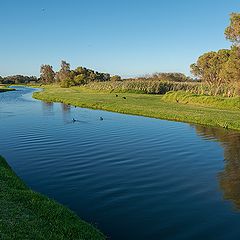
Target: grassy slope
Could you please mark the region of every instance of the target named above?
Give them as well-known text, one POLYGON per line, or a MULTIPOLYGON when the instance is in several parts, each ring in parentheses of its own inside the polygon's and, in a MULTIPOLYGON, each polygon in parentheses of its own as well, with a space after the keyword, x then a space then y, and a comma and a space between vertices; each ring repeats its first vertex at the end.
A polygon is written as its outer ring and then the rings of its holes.
POLYGON ((215 96, 199 95, 190 93, 188 92, 180 91, 172 92, 174 91, 166 93, 163 97, 163 100, 171 102, 175 102, 178 101, 179 103, 186 104, 190 104, 190 103, 195 105, 212 107, 220 109, 231 110, 235 110, 239 111, 240 109, 240 97, 234 97, 228 98, 219 96, 215 96))
POLYGON ((98 92, 93 90, 89 90, 82 87, 75 87, 67 89, 56 87, 58 86, 47 86, 43 92, 34 93, 35 98, 46 101, 62 102, 82 107, 105 110, 123 113, 146 116, 163 119, 208 125, 212 126, 225 127, 237 130, 240 130, 240 111, 236 110, 227 110, 217 106, 211 107, 210 105, 206 106, 202 106, 190 104, 180 103, 164 100, 164 97, 160 95, 134 94, 129 93, 119 94, 119 97, 115 97, 115 93, 103 92, 98 92), (126 101, 121 97, 126 96, 126 101))
POLYGON ((54 239, 58 240, 75 239, 82 239, 86 240, 95 239, 106 239, 100 232, 90 225, 81 220, 72 212, 63 206, 48 198, 42 195, 32 191, 18 178, 8 165, 4 159, 0 156, 0 184, 1 188, 0 195, 0 239, 54 239))

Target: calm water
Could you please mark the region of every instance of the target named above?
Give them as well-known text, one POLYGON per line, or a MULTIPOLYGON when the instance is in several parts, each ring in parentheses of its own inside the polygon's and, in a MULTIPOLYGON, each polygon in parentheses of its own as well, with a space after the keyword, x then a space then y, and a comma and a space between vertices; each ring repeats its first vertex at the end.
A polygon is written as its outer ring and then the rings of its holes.
POLYGON ((240 239, 240 134, 235 132, 227 131, 180 123, 114 113, 77 108, 61 104, 51 104, 31 99, 33 89, 19 88, 17 92, 0 93, 0 154, 4 156, 15 171, 30 187, 53 198, 72 209, 81 217, 97 226, 111 239, 117 240, 202 239, 240 239), (74 124, 71 118, 79 119, 74 124), (98 117, 103 117, 105 121, 100 121, 98 117))

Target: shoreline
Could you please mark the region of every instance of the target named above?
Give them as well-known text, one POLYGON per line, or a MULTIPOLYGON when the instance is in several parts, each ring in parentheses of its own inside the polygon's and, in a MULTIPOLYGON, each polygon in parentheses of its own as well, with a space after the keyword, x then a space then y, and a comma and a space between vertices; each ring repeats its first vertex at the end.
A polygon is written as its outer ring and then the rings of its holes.
POLYGON ((11 91, 15 91, 15 89, 13 88, 1 88, 0 86, 0 93, 3 92, 11 91))
POLYGON ((6 160, 0 155, 0 181, 1 185, 0 202, 1 206, 0 211, 1 214, 0 219, 0 239, 61 239, 98 240, 104 240, 106 238, 100 231, 90 224, 82 220, 72 211, 66 207, 47 197, 28 188, 24 182, 18 177, 8 164, 6 160))
POLYGON ((163 95, 138 94, 136 93, 118 93, 119 97, 115 97, 115 93, 111 93, 103 91, 101 92, 87 89, 83 87, 63 88, 55 86, 43 86, 43 91, 33 93, 33 98, 44 101, 51 102, 58 102, 84 108, 88 108, 98 110, 102 110, 124 114, 134 115, 179 122, 222 128, 240 131, 240 116, 239 118, 240 111, 223 109, 219 108, 214 108, 214 106, 202 106, 191 104, 168 102, 163 100, 163 95), (122 96, 126 96, 126 100, 122 100, 122 96))

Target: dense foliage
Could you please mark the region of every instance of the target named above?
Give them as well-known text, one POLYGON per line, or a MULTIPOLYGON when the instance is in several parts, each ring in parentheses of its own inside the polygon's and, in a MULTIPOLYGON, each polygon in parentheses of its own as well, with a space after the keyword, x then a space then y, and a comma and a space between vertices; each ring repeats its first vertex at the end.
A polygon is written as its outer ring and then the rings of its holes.
POLYGON ((171 73, 165 73, 159 72, 161 73, 156 73, 149 75, 148 75, 144 77, 134 78, 134 80, 153 80, 175 82, 191 82, 195 81, 191 78, 182 73, 173 72, 171 73))
POLYGON ((15 76, 11 76, 1 77, 0 75, 0 83, 3 84, 22 84, 35 83, 39 81, 39 79, 37 77, 33 76, 13 75, 15 76))
POLYGON ((42 65, 40 70, 41 76, 41 81, 44 83, 55 83, 53 82, 59 83, 61 87, 65 87, 76 86, 87 84, 94 81, 94 82, 115 81, 121 81, 121 77, 116 75, 111 77, 110 75, 111 74, 98 72, 84 67, 77 67, 76 69, 72 70, 70 68, 70 64, 65 61, 61 61, 61 67, 59 71, 55 73, 53 70, 52 66, 48 65, 42 65))
POLYGON ((202 82, 206 84, 210 90, 208 94, 213 95, 223 94, 229 96, 240 95, 240 32, 240 14, 236 13, 232 13, 230 20, 230 26, 227 27, 225 31, 226 38, 233 42, 231 49, 222 49, 216 52, 212 51, 204 54, 198 58, 197 62, 191 65, 191 70, 192 74, 199 78, 202 82), (222 92, 224 87, 226 91, 222 92))

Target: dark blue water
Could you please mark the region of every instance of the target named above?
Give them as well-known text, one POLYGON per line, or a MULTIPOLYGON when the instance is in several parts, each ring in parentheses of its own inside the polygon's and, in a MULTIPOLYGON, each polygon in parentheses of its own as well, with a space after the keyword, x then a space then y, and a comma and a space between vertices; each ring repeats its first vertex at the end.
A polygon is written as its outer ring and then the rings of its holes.
POLYGON ((0 154, 4 156, 18 175, 33 189, 47 195, 72 209, 82 218, 100 228, 109 238, 118 240, 123 239, 150 240, 169 239, 173 240, 186 239, 240 239, 240 233, 240 161, 240 134, 235 132, 135 116, 78 108, 56 103, 46 103, 30 98, 34 89, 18 87, 16 92, 0 93, 0 154), (79 120, 73 123, 72 118, 79 120), (100 121, 101 116, 104 120, 100 121))

